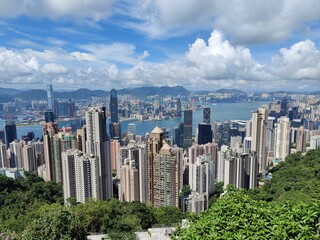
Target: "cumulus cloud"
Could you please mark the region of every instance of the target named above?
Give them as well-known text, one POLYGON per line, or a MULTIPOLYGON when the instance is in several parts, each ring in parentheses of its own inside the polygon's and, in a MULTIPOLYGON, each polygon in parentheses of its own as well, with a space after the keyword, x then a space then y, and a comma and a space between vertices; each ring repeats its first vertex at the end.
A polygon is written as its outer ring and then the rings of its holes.
POLYGON ((307 79, 316 80, 320 81, 320 51, 316 47, 314 43, 310 40, 305 40, 292 45, 289 49, 285 48, 280 49, 279 54, 273 58, 273 63, 276 74, 285 79, 307 79))
POLYGON ((62 49, 38 51, 28 49, 16 51, 0 48, 0 70, 1 76, 6 76, 5 81, 10 82, 30 82, 34 81, 51 82, 58 88, 73 87, 83 87, 104 89, 130 87, 152 85, 157 86, 170 85, 182 85, 191 90, 215 89, 225 87, 239 88, 243 90, 296 90, 296 86, 303 85, 304 90, 310 90, 320 87, 320 52, 315 43, 310 40, 301 41, 287 48, 283 48, 271 59, 270 64, 260 64, 252 55, 249 48, 233 44, 226 39, 220 31, 213 31, 209 39, 196 39, 189 47, 187 52, 179 58, 160 63, 151 62, 147 60, 149 53, 145 51, 138 53, 135 46, 129 44, 101 45, 87 45, 82 48, 91 53, 74 52, 70 53, 62 49))
POLYGON ((67 74, 68 72, 68 68, 64 66, 54 63, 47 63, 42 66, 41 71, 42 73, 52 75, 60 75, 67 74))

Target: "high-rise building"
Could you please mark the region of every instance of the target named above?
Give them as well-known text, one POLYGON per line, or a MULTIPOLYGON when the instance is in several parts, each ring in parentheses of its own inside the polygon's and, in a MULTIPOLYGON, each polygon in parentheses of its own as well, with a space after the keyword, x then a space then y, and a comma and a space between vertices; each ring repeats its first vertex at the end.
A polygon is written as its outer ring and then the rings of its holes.
POLYGON ((146 150, 147 170, 147 202, 151 204, 155 203, 154 202, 154 170, 155 172, 154 166, 154 162, 156 157, 159 153, 165 139, 162 129, 157 126, 152 130, 152 131, 146 142, 146 150))
POLYGON ((183 133, 184 139, 184 148, 188 148, 188 147, 192 146, 192 129, 193 117, 193 113, 191 109, 187 109, 189 110, 184 110, 184 129, 183 133))
POLYGON ((212 142, 212 138, 213 134, 211 129, 211 125, 209 124, 198 124, 198 144, 204 144, 212 142))
POLYGON ((138 144, 135 142, 131 142, 126 146, 120 147, 118 162, 119 166, 120 186, 119 190, 120 194, 120 200, 125 201, 132 201, 136 200, 145 203, 147 194, 147 171, 146 173, 147 167, 146 159, 145 144, 138 144), (138 191, 138 195, 136 194, 138 191))
POLYGON ((63 179, 64 177, 63 186, 65 204, 68 204, 68 198, 74 198, 78 202, 85 203, 86 200, 91 199, 95 200, 100 199, 101 195, 101 183, 99 177, 99 169, 98 158, 91 154, 83 154, 80 150, 72 149, 62 153, 62 159, 63 179))
POLYGON ((6 150, 6 145, 4 143, 0 141, 0 168, 9 168, 10 166, 10 165, 8 161, 6 150))
POLYGON ((306 135, 305 130, 303 126, 302 126, 298 128, 296 132, 296 151, 298 152, 302 152, 303 154, 306 150, 306 135))
POLYGON ((275 137, 275 158, 279 160, 284 161, 286 156, 290 153, 290 123, 289 118, 285 117, 281 117, 278 121, 275 132, 276 132, 275 137))
POLYGON ((24 145, 25 142, 24 141, 20 141, 14 140, 16 141, 11 142, 9 146, 10 146, 10 167, 13 168, 23 168, 23 156, 22 149, 24 145))
POLYGON ((110 125, 110 133, 111 139, 116 139, 121 140, 121 126, 119 122, 119 120, 118 113, 119 115, 118 106, 118 100, 117 91, 114 89, 113 88, 110 92, 110 108, 109 106, 111 118, 110 125))
POLYGON ((16 138, 17 140, 17 134, 15 122, 11 120, 11 121, 6 122, 5 127, 6 142, 7 146, 8 147, 10 143, 14 141, 16 138))
POLYGON ((207 209, 208 205, 208 198, 214 191, 214 182, 215 176, 214 163, 211 159, 211 156, 201 155, 202 156, 198 156, 196 162, 194 163, 189 164, 189 179, 190 189, 194 192, 196 192, 200 194, 204 194, 205 199, 205 203, 204 208, 207 209))
POLYGON ((210 112, 210 108, 206 107, 204 108, 203 109, 203 123, 208 124, 210 124, 211 120, 209 119, 211 119, 210 112))
POLYGON ((180 117, 181 115, 181 102, 180 98, 177 98, 176 107, 177 107, 176 111, 177 109, 177 116, 180 117))
POLYGON ((4 129, 0 129, 0 142, 5 143, 5 133, 4 129))
POLYGON ((265 172, 266 168, 267 168, 266 157, 265 137, 266 133, 266 128, 268 116, 268 113, 267 109, 261 108, 258 109, 258 110, 252 113, 252 134, 251 132, 252 139, 251 146, 251 150, 256 152, 259 165, 259 172, 265 172))
POLYGON ((128 123, 127 130, 127 132, 132 134, 136 134, 136 124, 134 123, 128 123))
POLYGON ((106 116, 105 107, 96 107, 94 108, 90 108, 86 111, 85 115, 86 123, 86 153, 90 155, 91 154, 97 158, 98 164, 100 187, 100 191, 101 195, 99 199, 104 200, 109 199, 113 197, 112 169, 111 168, 111 158, 110 143, 107 139, 106 124, 106 116))
POLYGON ((47 110, 53 110, 53 89, 51 84, 49 85, 47 85, 47 110))
POLYGON ((158 154, 156 156, 153 163, 153 184, 154 182, 153 191, 153 200, 152 204, 154 207, 169 206, 174 206, 179 207, 179 194, 182 187, 182 174, 183 158, 182 149, 178 148, 172 148, 166 143, 164 143, 158 154))
POLYGON ((114 170, 118 169, 118 165, 117 163, 119 151, 120 145, 119 141, 114 139, 115 140, 112 140, 110 144, 111 146, 111 169, 114 170))

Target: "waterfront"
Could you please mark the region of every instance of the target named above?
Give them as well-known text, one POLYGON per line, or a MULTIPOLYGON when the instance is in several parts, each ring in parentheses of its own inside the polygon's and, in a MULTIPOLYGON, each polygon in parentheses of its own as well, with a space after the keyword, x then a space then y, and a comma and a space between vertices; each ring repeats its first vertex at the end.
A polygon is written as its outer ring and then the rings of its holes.
MULTIPOLYGON (((220 103, 216 105, 211 105, 211 123, 214 123, 215 121, 240 120, 250 120, 252 112, 267 102, 239 102, 237 103, 220 103)), ((129 123, 136 123, 136 133, 143 136, 146 132, 150 132, 154 128, 156 124, 160 127, 168 128, 172 129, 176 126, 183 121, 183 117, 164 120, 144 121, 133 120, 125 121, 121 122, 121 126, 122 132, 126 132, 129 123)), ((35 134, 35 136, 41 138, 42 134, 42 125, 38 124, 37 125, 17 126, 17 136, 20 137, 27 134, 28 132, 33 131, 35 134)), ((202 123, 202 108, 193 112, 193 135, 198 123, 202 123)), ((59 127, 70 126, 71 121, 64 121, 59 123, 59 127)), ((0 128, 4 128, 4 121, 0 119, 0 128)), ((109 124, 109 119, 107 122, 107 127, 109 124)))

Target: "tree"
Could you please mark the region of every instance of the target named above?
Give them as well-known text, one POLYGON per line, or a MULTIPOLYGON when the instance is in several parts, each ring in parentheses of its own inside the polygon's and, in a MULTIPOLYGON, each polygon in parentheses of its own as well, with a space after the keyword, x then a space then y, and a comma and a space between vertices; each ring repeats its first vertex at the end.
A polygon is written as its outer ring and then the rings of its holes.
POLYGON ((179 208, 178 208, 174 206, 168 206, 164 207, 159 207, 154 209, 155 218, 157 223, 159 224, 163 224, 169 226, 173 224, 180 223, 184 215, 179 208))
POLYGON ((37 239, 77 239, 81 240, 82 239, 86 239, 86 232, 84 227, 81 223, 78 217, 77 217, 69 211, 62 207, 52 207, 49 211, 42 215, 39 219, 35 220, 29 225, 26 228, 23 232, 21 238, 22 240, 37 239))
POLYGON ((319 233, 320 207, 320 202, 310 203, 298 203, 292 202, 280 203, 276 202, 270 203, 251 199, 245 190, 239 190, 232 187, 228 187, 227 193, 220 198, 208 211, 204 212, 196 219, 189 219, 189 224, 185 229, 179 228, 174 234, 179 239, 319 239, 319 233))

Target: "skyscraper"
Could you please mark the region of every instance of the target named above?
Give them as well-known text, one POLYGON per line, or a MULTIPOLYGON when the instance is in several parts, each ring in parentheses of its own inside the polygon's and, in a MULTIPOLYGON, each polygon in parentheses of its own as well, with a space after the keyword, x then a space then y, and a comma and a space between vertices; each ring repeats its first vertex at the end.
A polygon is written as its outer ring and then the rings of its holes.
POLYGON ((147 202, 153 205, 154 199, 154 162, 157 155, 162 147, 164 139, 164 134, 161 128, 160 128, 156 126, 152 131, 149 138, 147 139, 146 144, 146 148, 147 168, 147 202))
POLYGON ((53 95, 53 91, 51 83, 50 85, 47 85, 47 109, 45 113, 45 122, 54 122, 54 110, 53 95))
POLYGON ((177 106, 177 116, 180 117, 181 115, 181 102, 180 98, 177 98, 176 106, 177 104, 176 108, 177 106))
POLYGON ((104 200, 109 199, 113 197, 112 182, 111 156, 110 147, 110 143, 107 139, 106 124, 106 116, 105 107, 97 107, 95 108, 90 108, 86 111, 85 115, 86 121, 86 154, 93 154, 96 158, 97 156, 99 175, 100 187, 100 191, 101 195, 98 199, 104 200))
POLYGON ((113 88, 110 92, 110 108, 109 106, 111 118, 110 127, 110 133, 111 139, 116 139, 121 140, 121 126, 119 122, 118 111, 118 100, 117 91, 114 89, 113 88))
POLYGON ((208 124, 210 124, 210 116, 211 118, 210 113, 210 108, 206 107, 204 108, 203 109, 203 123, 208 124))
POLYGON ((51 84, 49 85, 47 85, 47 110, 53 110, 53 89, 51 84))
POLYGON ((268 112, 267 109, 261 108, 258 109, 258 110, 252 113, 252 131, 251 135, 252 137, 251 150, 256 152, 259 165, 259 172, 265 172, 267 166, 266 159, 266 151, 265 142, 266 128, 268 116, 268 112))
POLYGON ((62 154, 62 162, 63 176, 64 180, 63 183, 64 199, 66 204, 68 203, 68 198, 75 198, 79 202, 85 203, 86 199, 100 199, 101 193, 100 194, 101 186, 100 188, 101 183, 99 180, 99 174, 98 159, 92 154, 83 154, 81 151, 73 149, 74 150, 68 150, 62 154))
POLYGON ((213 134, 211 129, 211 125, 209 124, 198 124, 198 144, 204 144, 212 142, 212 138, 213 134))
POLYGON ((191 109, 187 109, 189 110, 184 110, 184 129, 183 133, 184 139, 184 148, 187 148, 191 146, 192 144, 192 131, 193 113, 191 109))
POLYGON ((164 143, 158 154, 156 156, 154 160, 153 166, 154 172, 153 180, 154 184, 153 189, 153 207, 168 206, 174 206, 179 207, 179 194, 182 187, 182 170, 183 158, 182 149, 178 148, 172 148, 166 143, 164 143))
POLYGON ((7 146, 8 147, 10 143, 16 139, 17 139, 17 135, 16 126, 14 122, 14 121, 11 120, 11 121, 6 122, 5 127, 6 142, 7 146))
POLYGON ((289 118, 285 117, 281 117, 279 120, 277 125, 276 126, 275 146, 275 157, 279 160, 280 160, 284 161, 286 156, 290 153, 290 123, 289 118))

